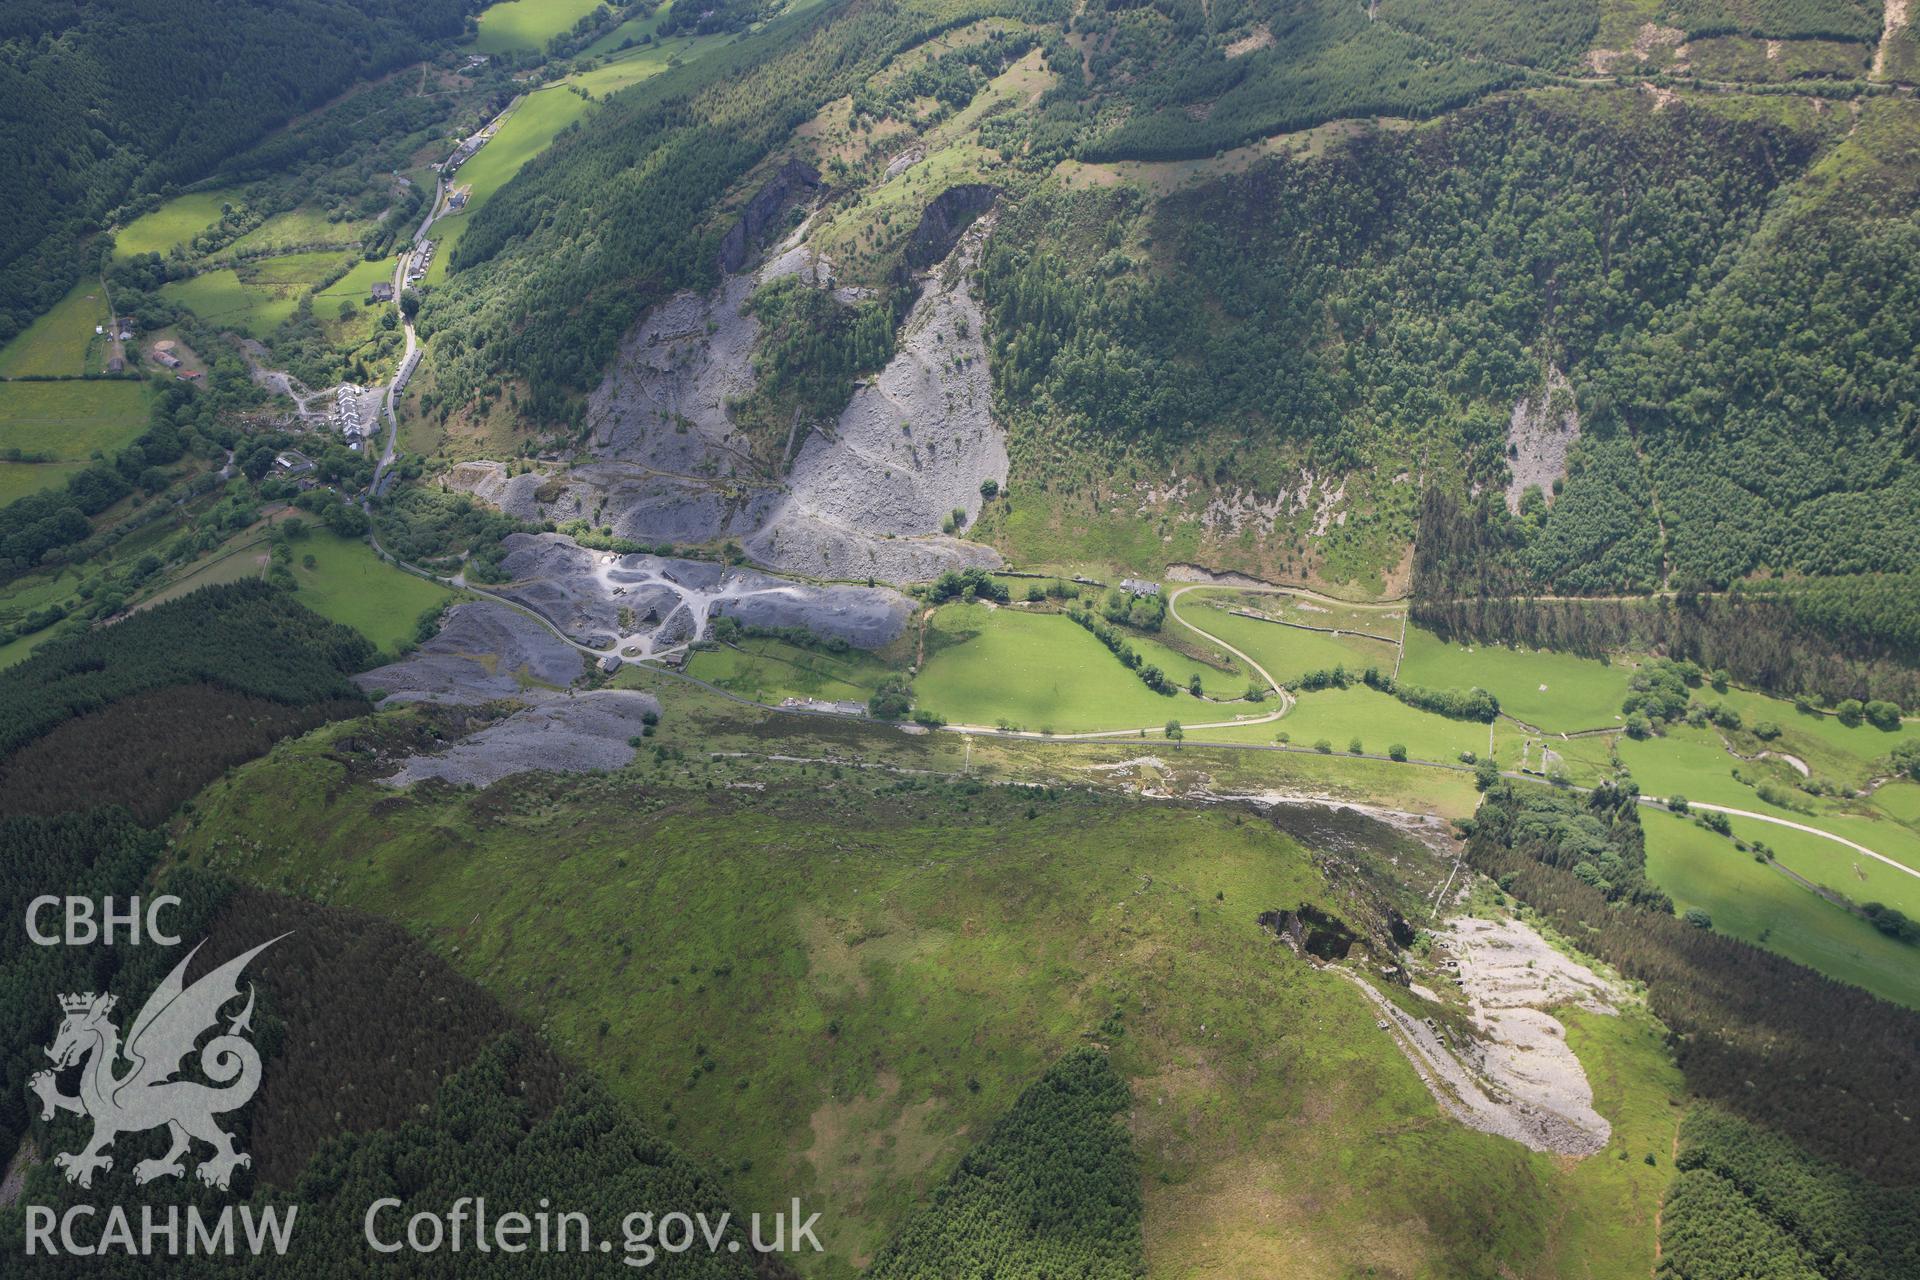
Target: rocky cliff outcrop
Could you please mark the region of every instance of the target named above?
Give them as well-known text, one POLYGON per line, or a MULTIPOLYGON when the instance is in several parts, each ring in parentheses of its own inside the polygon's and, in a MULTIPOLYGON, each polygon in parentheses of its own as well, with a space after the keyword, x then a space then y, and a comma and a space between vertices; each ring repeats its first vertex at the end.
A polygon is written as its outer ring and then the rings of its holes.
POLYGON ((911 271, 924 271, 946 259, 975 220, 991 208, 999 193, 997 188, 988 184, 961 184, 949 188, 929 203, 908 242, 905 252, 905 265, 911 271))
POLYGON ((817 190, 822 185, 817 171, 800 161, 790 160, 777 169, 770 179, 749 199, 739 219, 722 240, 717 257, 717 264, 723 273, 732 274, 740 271, 747 263, 753 250, 784 209, 794 200, 817 190))

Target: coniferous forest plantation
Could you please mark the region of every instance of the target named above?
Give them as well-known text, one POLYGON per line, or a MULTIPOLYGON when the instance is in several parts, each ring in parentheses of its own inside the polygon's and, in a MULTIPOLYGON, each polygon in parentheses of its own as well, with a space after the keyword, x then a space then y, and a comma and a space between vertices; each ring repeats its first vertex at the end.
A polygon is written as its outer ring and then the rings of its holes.
POLYGON ((0 874, 0 1243, 6 1276, 734 1276, 761 1280, 1376 1277, 1404 1280, 1905 1280, 1920 1271, 1920 19, 1907 0, 185 0, 17 0, 0 21, 0 874))

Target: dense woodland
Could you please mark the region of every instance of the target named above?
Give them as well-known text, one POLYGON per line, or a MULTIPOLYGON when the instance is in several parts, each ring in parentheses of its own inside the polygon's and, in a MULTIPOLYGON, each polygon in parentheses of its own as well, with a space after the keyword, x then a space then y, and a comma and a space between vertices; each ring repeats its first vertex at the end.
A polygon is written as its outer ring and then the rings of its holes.
MULTIPOLYGON (((1503 782, 1489 790, 1474 820, 1467 853, 1471 864, 1542 915, 1575 944, 1648 987, 1649 1007, 1671 1031, 1671 1046, 1691 1092, 1789 1138, 1805 1150, 1884 1186, 1920 1186, 1920 1154, 1903 1119, 1920 1089, 1920 1013, 1894 1006, 1774 954, 1674 917, 1667 909, 1615 901, 1564 862, 1599 803, 1571 793, 1503 782)), ((1623 868, 1641 864, 1638 806, 1607 803, 1604 843, 1623 868)), ((1655 821, 1686 820, 1660 813, 1655 821)))
POLYGON ((6 673, 0 684, 0 758, 11 753, 63 723, 107 707, 132 695, 166 687, 202 683, 288 705, 364 700, 347 675, 370 666, 375 650, 358 632, 323 619, 298 604, 293 596, 257 578, 203 588, 171 603, 137 614, 116 626, 50 642, 6 673))
POLYGON ((1667 0, 1665 18, 1695 37, 1737 33, 1762 37, 1870 40, 1878 37, 1881 29, 1881 8, 1872 0, 1667 0))
POLYGON ((1514 0, 1459 0, 1443 5, 1410 0, 1386 0, 1375 9, 1379 19, 1433 39, 1452 48, 1500 61, 1561 69, 1575 65, 1579 54, 1591 45, 1599 27, 1600 7, 1596 0, 1552 0, 1546 3, 1518 3, 1514 0))
POLYGON ((1702 1107, 1692 1110, 1680 1127, 1677 1177, 1663 1207, 1659 1278, 1674 1280, 1890 1280, 1920 1274, 1920 1189, 1879 1187, 1834 1164, 1810 1158, 1785 1139, 1716 1108, 1702 1107))
POLYGON ((1485 539, 1498 523, 1467 515, 1447 496, 1434 490, 1425 499, 1415 557, 1413 620, 1447 639, 1555 649, 1597 658, 1624 651, 1657 651, 1711 670, 1726 670, 1739 682, 1784 696, 1834 702, 1888 700, 1909 708, 1920 707, 1920 659, 1913 646, 1915 597, 1911 574, 1747 583, 1726 594, 1684 592, 1673 596, 1584 600, 1534 597, 1526 576, 1500 568, 1500 556, 1484 554, 1485 539))
MULTIPOLYGON (((1094 63, 1091 87, 1097 105, 1125 105, 1128 118, 1116 129, 1090 128, 1081 151, 1093 160, 1198 158, 1272 134, 1345 116, 1392 115, 1427 117, 1461 105, 1519 78, 1516 69, 1468 56, 1389 24, 1370 22, 1364 7, 1335 0, 1254 0, 1243 4, 1172 0, 1137 6, 1115 2, 1092 6, 1075 24, 1102 52, 1094 63), (1264 24, 1273 34, 1272 44, 1234 58, 1225 55, 1226 33, 1264 24)), ((1063 92, 1042 110, 1070 111, 1073 107, 1063 92)))
POLYGON ((1131 1090, 1102 1051, 1086 1047, 1065 1058, 1028 1089, 876 1259, 867 1274, 881 1280, 944 1280, 956 1276, 1071 1276, 1094 1280, 1128 1280, 1144 1271, 1139 1174, 1128 1134, 1118 1117, 1132 1105, 1131 1090))
POLYGON ((231 0, 179 0, 163 5, 117 0, 83 6, 51 0, 16 0, 0 16, 0 204, 10 215, 0 227, 0 342, 12 336, 64 294, 87 263, 86 240, 128 196, 191 183, 289 118, 334 96, 355 81, 419 59, 428 40, 457 34, 474 0, 289 0, 269 6, 241 5, 231 0))
MULTIPOLYGON (((24 927, 28 902, 47 893, 124 898, 140 891, 164 846, 163 834, 141 827, 124 808, 96 808, 52 818, 13 816, 11 809, 0 820, 0 904, 9 925, 0 936, 0 1145, 14 1151, 39 1103, 27 1090, 27 1078, 48 1064, 43 1052, 60 1020, 59 995, 109 988, 121 959, 141 949, 124 947, 32 945, 24 927)), ((51 912, 42 922, 43 930, 59 927, 51 912)))
MULTIPOLYGON (((1507 99, 1468 109, 1420 133, 1366 132, 1322 161, 1277 161, 1148 207, 1124 191, 1033 198, 1004 219, 985 266, 999 402, 1035 439, 1033 455, 1096 455, 1122 444, 1158 453, 1192 448, 1213 461, 1205 478, 1219 485, 1275 483, 1260 472, 1262 447, 1286 444, 1315 469, 1401 465, 1415 440, 1453 459, 1446 483, 1504 484, 1507 422, 1513 402, 1539 388, 1549 361, 1580 381, 1587 363, 1603 361, 1618 331, 1673 311, 1724 268, 1726 246, 1754 230, 1775 186, 1813 158, 1814 139, 1771 125, 1730 122, 1702 112, 1649 114, 1603 96, 1507 99)), ((1584 564, 1586 549, 1567 545, 1557 555, 1584 564)))
POLYGON ((51 815, 88 807, 107 797, 130 808, 141 822, 155 823, 231 767, 263 753, 283 737, 295 736, 330 720, 366 713, 367 705, 361 698, 331 698, 290 704, 197 681, 140 691, 64 721, 0 760, 0 810, 19 815, 51 815))

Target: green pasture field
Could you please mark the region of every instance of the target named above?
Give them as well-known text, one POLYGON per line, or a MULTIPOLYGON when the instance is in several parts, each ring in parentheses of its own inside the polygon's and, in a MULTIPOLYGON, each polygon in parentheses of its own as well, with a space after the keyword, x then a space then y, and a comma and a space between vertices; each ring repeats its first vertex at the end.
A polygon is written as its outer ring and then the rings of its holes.
MULTIPOLYGON (((1675 816, 1643 810, 1649 879, 1672 897, 1679 912, 1696 907, 1709 913, 1715 930, 1767 948, 1794 961, 1908 1007, 1920 1008, 1920 968, 1913 949, 1884 936, 1870 925, 1739 850, 1732 841, 1675 816)), ((1736 833, 1776 846, 1774 828, 1733 818, 1736 833)))
MULTIPOLYGON (((1018 568, 1047 571, 1078 565, 1099 568, 1098 577, 1118 576, 1115 571, 1159 574, 1167 564, 1197 559, 1202 551, 1201 529, 1195 522, 1177 521, 1170 530, 1172 542, 1162 543, 1159 528, 1131 512, 1117 513, 1051 492, 1020 491, 1010 509, 991 503, 976 526, 976 535, 1000 549, 1018 568)), ((898 197, 899 192, 885 186, 854 207, 859 210, 898 197)), ((860 223, 853 214, 842 214, 840 220, 856 226, 860 223)))
POLYGON ((1797 776, 1783 763, 1739 760, 1725 749, 1720 733, 1710 726, 1696 728, 1673 723, 1659 736, 1636 740, 1622 735, 1616 743, 1619 756, 1646 794, 1663 797, 1678 793, 1692 800, 1703 800, 1805 822, 1816 821, 1808 814, 1821 812, 1826 806, 1821 800, 1800 791, 1791 784, 1797 776), (1770 781, 1807 813, 1762 800, 1754 788, 1733 778, 1735 769, 1751 781, 1770 781))
MULTIPOLYGON (((1643 1277, 1652 1263, 1652 1213, 1671 1170, 1657 1125, 1678 1087, 1650 1024, 1576 1019, 1577 1048, 1596 1066, 1595 1103, 1618 1127, 1620 1145, 1587 1162, 1562 1161, 1447 1121, 1352 985, 1279 952, 1252 917, 1275 902, 1341 903, 1294 838, 1242 811, 1133 804, 1109 795, 949 784, 907 773, 707 755, 725 743, 804 756, 874 751, 907 772, 953 760, 951 739, 725 708, 700 690, 660 683, 667 706, 654 750, 612 777, 569 779, 558 803, 550 780, 530 777, 473 793, 419 791, 404 806, 330 756, 331 727, 238 770, 201 795, 182 859, 398 920, 600 1074, 614 1092, 726 1167, 741 1212, 765 1211, 795 1195, 820 1210, 825 1257, 802 1260, 806 1276, 851 1277, 1023 1089, 1069 1048, 1098 1037, 1142 1101, 1132 1129, 1141 1169, 1148 1274, 1185 1276, 1198 1256, 1231 1257, 1235 1274, 1569 1274, 1568 1247, 1587 1251, 1581 1275, 1643 1277), (1573 1217, 1618 1240, 1598 1250, 1560 1230, 1573 1217), (670 753, 696 722, 700 751, 670 753)), ((1447 864, 1397 849, 1408 868, 1437 878, 1447 864)))
POLYGON ((617 55, 605 65, 570 76, 565 84, 582 86, 596 97, 604 97, 665 71, 672 59, 689 60, 729 37, 716 35, 672 38, 644 49, 632 49, 617 55))
POLYGON ((326 246, 356 248, 372 223, 368 220, 331 221, 323 210, 302 206, 270 217, 259 226, 236 239, 224 253, 231 255, 249 254, 264 250, 282 252, 326 246))
POLYGON ((175 579, 135 607, 142 609, 169 602, 204 586, 219 585, 264 575, 270 564, 265 537, 254 537, 239 546, 229 544, 184 567, 175 579))
MULTIPOLYGON (((577 84, 598 97, 620 90, 665 70, 670 57, 691 60, 728 38, 715 36, 684 40, 624 54, 607 65, 526 94, 492 139, 452 177, 451 184, 470 186, 469 201, 461 212, 436 221, 429 235, 436 241, 435 257, 424 283, 432 286, 445 280, 453 248, 460 242, 471 215, 570 124, 581 118, 591 104, 567 88, 577 84)), ((535 0, 523 0, 490 8, 488 15, 533 4, 535 0)), ((591 4, 570 16, 562 26, 569 27, 591 4)))
POLYGON ((235 268, 242 279, 254 285, 277 288, 298 288, 304 291, 344 267, 351 273, 354 265, 364 265, 357 254, 344 254, 338 250, 315 250, 250 260, 235 268))
POLYGON ((577 21, 597 8, 601 0, 504 0, 487 8, 478 18, 478 35, 472 46, 473 51, 488 55, 513 51, 541 51, 551 38, 572 28, 577 21))
POLYGON ((1408 626, 1399 676, 1409 683, 1439 689, 1481 687, 1495 695, 1505 713, 1544 729, 1565 732, 1616 726, 1622 722, 1621 706, 1633 668, 1620 663, 1609 664, 1556 651, 1514 649, 1498 645, 1469 646, 1445 643, 1423 628, 1408 626))
POLYGON ((1920 782, 1897 782, 1884 785, 1873 793, 1873 805, 1902 823, 1912 826, 1920 824, 1920 782))
POLYGON ((0 646, 0 671, 26 660, 42 644, 54 637, 57 628, 48 628, 28 636, 20 637, 9 643, 0 646))
POLYGON ((37 376, 72 376, 101 371, 108 342, 93 331, 110 320, 105 290, 98 280, 88 277, 78 282, 68 295, 0 349, 0 377, 37 376))
POLYGON ((1897 744, 1920 735, 1920 725, 1906 722, 1890 732, 1864 723, 1849 728, 1835 716, 1814 711, 1799 713, 1790 702, 1753 691, 1732 688, 1725 696, 1706 688, 1694 691, 1694 700, 1706 704, 1721 702, 1740 712, 1745 729, 1765 720, 1781 727, 1783 737, 1765 745, 1770 748, 1800 755, 1818 773, 1842 779, 1862 787, 1897 744))
POLYGON ((597 40, 584 51, 587 55, 597 57, 620 52, 623 41, 630 39, 637 41, 645 36, 655 33, 672 8, 672 0, 666 0, 651 14, 627 19, 606 35, 597 40))
POLYGON ((1181 597, 1182 608, 1191 602, 1248 609, 1283 621, 1319 629, 1361 633, 1397 646, 1405 614, 1404 605, 1354 604, 1314 599, 1292 592, 1282 593, 1221 587, 1193 589, 1181 597))
MULTIPOLYGON (((1805 832, 1733 816, 1729 820, 1735 833, 1748 840, 1764 842, 1779 862, 1811 881, 1839 893, 1857 903, 1878 902, 1895 907, 1911 917, 1920 919, 1920 877, 1873 859, 1845 845, 1805 832)), ((1829 814, 1813 819, 1799 818, 1802 823, 1843 836, 1911 868, 1920 869, 1920 836, 1890 819, 1829 814)), ((1909 951, 1912 962, 1920 969, 1920 953, 1909 951)))
MULTIPOLYGON (((915 681, 916 705, 957 724, 992 725, 1005 721, 1023 729, 1061 733, 1163 726, 1168 719, 1191 723, 1227 719, 1249 707, 1245 704, 1214 705, 1194 698, 1184 691, 1185 682, 1194 672, 1220 683, 1221 674, 1152 641, 1129 639, 1146 663, 1157 665, 1183 688, 1174 696, 1153 693, 1088 631, 1063 615, 1027 613, 1015 608, 951 604, 939 608, 930 624, 926 663, 915 681)), ((1244 691, 1244 683, 1223 692, 1236 695, 1244 691)))
POLYGON ((336 306, 340 300, 351 300, 365 304, 373 284, 392 280, 397 260, 392 256, 375 261, 360 260, 342 277, 315 294, 316 300, 326 299, 336 306))
POLYGON ((391 311, 391 304, 368 302, 369 288, 376 282, 392 279, 396 259, 388 258, 372 262, 360 261, 343 277, 313 295, 314 315, 335 347, 348 352, 355 351, 377 335, 381 314, 391 311), (342 304, 351 304, 347 315, 343 319, 341 312, 342 304))
POLYGON ((358 630, 385 653, 394 654, 413 639, 418 618, 429 609, 444 605, 454 598, 454 591, 399 569, 380 559, 367 544, 317 529, 292 542, 292 566, 299 602, 325 617, 358 630), (316 565, 307 569, 304 558, 313 555, 316 565))
POLYGON ((1607 748, 1613 738, 1602 736, 1563 738, 1559 735, 1534 733, 1504 718, 1493 726, 1493 758, 1503 770, 1525 769, 1538 773, 1556 770, 1568 781, 1577 785, 1593 785, 1615 773, 1607 748), (1545 753, 1551 751, 1556 759, 1549 762, 1545 753))
POLYGON ((687 674, 745 698, 774 705, 786 698, 865 702, 891 668, 872 656, 858 651, 836 655, 767 638, 749 638, 734 644, 695 651, 686 667, 687 674))
POLYGON ((236 190, 215 190, 178 196, 121 228, 115 235, 115 257, 123 259, 150 252, 165 255, 176 246, 187 244, 197 235, 220 221, 222 204, 238 198, 236 190))
POLYGON ((1386 754, 1392 744, 1404 745, 1411 758, 1456 764, 1461 751, 1485 752, 1488 726, 1477 722, 1454 720, 1408 706, 1389 695, 1358 684, 1343 690, 1334 689, 1301 694, 1288 714, 1277 722, 1237 731, 1246 735, 1264 731, 1268 741, 1284 731, 1293 745, 1312 746, 1323 739, 1331 743, 1334 754, 1347 754, 1351 740, 1358 736, 1367 754, 1386 754))
POLYGON ((1191 627, 1215 636, 1248 654, 1282 684, 1293 682, 1308 672, 1342 666, 1356 674, 1371 666, 1391 673, 1396 645, 1356 635, 1335 635, 1241 616, 1204 604, 1207 593, 1194 592, 1184 595, 1176 604, 1191 627))
POLYGON ((207 324, 243 332, 255 338, 264 338, 292 315, 297 305, 297 294, 285 288, 273 288, 244 282, 231 268, 211 271, 164 285, 161 295, 192 312, 207 324))
MULTIPOLYGON (((147 423, 147 389, 142 383, 129 379, 0 383, 0 449, 19 448, 23 453, 83 465, 94 451, 114 452, 139 435, 147 423)), ((47 476, 44 483, 31 485, 26 491, 64 480, 69 471, 47 476)), ((47 467, 24 463, 7 463, 6 467, 49 472, 47 467)))
MULTIPOLYGON (((71 476, 84 469, 89 464, 79 461, 68 461, 39 464, 0 462, 0 505, 32 493, 63 486, 71 476)), ((5 424, 0 420, 0 437, 4 436, 5 424)))
POLYGON ((270 334, 293 314, 301 297, 350 259, 338 250, 320 250, 252 260, 233 267, 209 271, 164 285, 161 293, 209 323, 243 332, 260 339, 270 334))

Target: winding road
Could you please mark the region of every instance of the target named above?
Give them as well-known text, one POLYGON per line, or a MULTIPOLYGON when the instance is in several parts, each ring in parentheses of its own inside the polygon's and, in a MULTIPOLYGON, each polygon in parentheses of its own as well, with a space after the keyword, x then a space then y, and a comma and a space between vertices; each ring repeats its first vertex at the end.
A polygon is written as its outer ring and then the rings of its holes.
POLYGON ((1920 879, 1920 871, 1847 838, 1813 826, 1765 814, 1705 802, 1691 801, 1688 808, 1708 810, 1726 815, 1773 824, 1824 838, 1848 847, 1869 858, 1920 879))

